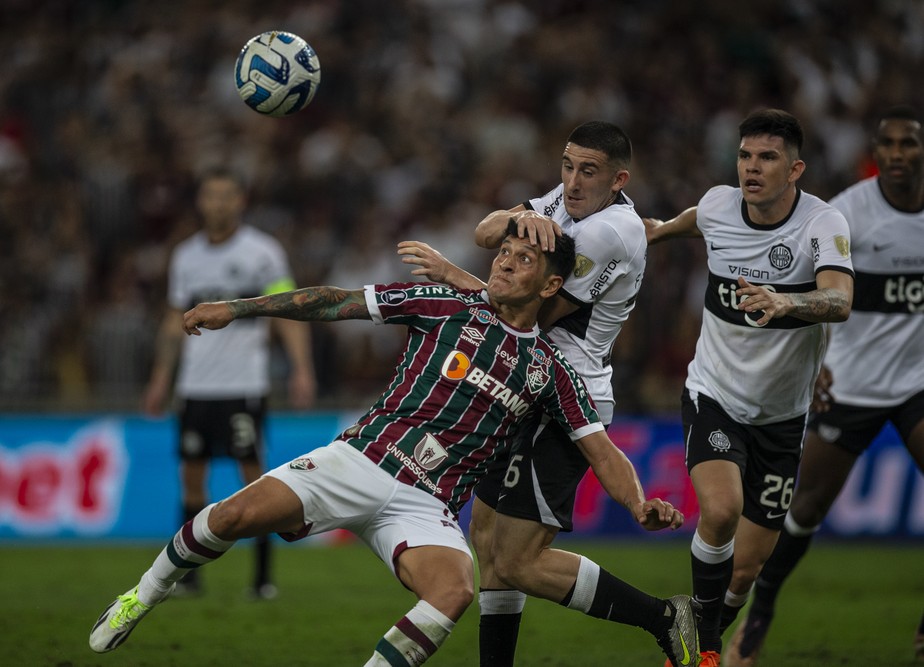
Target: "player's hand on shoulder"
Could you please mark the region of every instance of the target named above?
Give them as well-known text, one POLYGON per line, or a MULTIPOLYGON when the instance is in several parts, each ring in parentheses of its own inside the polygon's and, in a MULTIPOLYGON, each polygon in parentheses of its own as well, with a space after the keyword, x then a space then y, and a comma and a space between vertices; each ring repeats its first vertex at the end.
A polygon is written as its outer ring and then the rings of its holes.
POLYGON ((653 498, 647 500, 636 507, 635 514, 637 522, 646 530, 653 531, 669 528, 675 530, 683 525, 684 519, 683 514, 669 503, 659 498, 653 498))
POLYGON ((539 246, 544 251, 554 251, 556 237, 562 236, 562 229, 554 220, 533 210, 526 210, 515 213, 510 217, 516 221, 518 228, 518 235, 522 238, 528 238, 531 244, 539 246))
POLYGON ((213 330, 222 328, 228 325, 233 319, 228 302, 212 302, 199 304, 183 314, 183 330, 189 335, 201 335, 200 328, 213 330))
POLYGON ((413 265, 417 268, 412 268, 411 275, 420 276, 435 282, 445 283, 451 264, 441 253, 426 243, 412 240, 399 242, 397 252, 403 263, 413 265))

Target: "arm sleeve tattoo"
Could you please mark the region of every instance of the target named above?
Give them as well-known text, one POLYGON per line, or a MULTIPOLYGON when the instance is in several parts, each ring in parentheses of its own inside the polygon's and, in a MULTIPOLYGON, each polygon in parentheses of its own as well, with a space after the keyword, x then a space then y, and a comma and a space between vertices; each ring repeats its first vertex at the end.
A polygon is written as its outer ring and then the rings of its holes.
POLYGON ((305 287, 298 290, 253 298, 229 301, 228 304, 235 319, 263 316, 269 316, 302 321, 333 321, 353 319, 371 319, 362 290, 347 290, 335 287, 305 287))
POLYGON ((794 308, 789 314, 804 320, 812 322, 832 322, 843 321, 846 317, 845 313, 849 313, 850 304, 847 295, 840 290, 829 288, 823 288, 811 292, 803 293, 793 293, 789 295, 794 308))

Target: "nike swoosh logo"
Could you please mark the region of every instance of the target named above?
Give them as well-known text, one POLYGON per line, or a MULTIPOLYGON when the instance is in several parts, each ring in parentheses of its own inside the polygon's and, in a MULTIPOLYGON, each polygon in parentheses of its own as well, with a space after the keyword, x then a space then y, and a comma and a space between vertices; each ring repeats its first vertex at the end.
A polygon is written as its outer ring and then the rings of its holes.
POLYGON ((783 515, 784 517, 787 512, 786 511, 779 513, 767 512, 766 517, 771 520, 782 517, 783 515))
POLYGON ((883 244, 881 245, 877 244, 873 244, 873 248, 874 252, 878 252, 883 250, 891 246, 893 244, 883 244))
POLYGON ((683 655, 680 661, 680 665, 689 665, 691 656, 688 648, 682 635, 680 635, 680 639, 683 649, 683 655))
POLYGON ((727 249, 727 247, 722 246, 724 247, 717 246, 713 243, 710 243, 710 247, 712 251, 718 251, 727 249))

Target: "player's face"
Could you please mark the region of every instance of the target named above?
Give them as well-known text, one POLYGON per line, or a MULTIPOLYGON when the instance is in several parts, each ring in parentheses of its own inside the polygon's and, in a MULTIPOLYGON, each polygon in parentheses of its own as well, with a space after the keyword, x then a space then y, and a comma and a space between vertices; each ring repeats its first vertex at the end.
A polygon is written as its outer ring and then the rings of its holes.
POLYGON ((771 210, 791 188, 804 170, 804 164, 800 159, 793 160, 785 146, 784 141, 781 137, 768 135, 758 135, 742 138, 738 153, 737 168, 740 186, 746 203, 760 210, 771 210))
POLYGON ((206 231, 219 234, 233 230, 237 225, 244 208, 244 196, 239 185, 235 180, 228 178, 209 178, 201 184, 197 197, 197 206, 202 217, 206 231))
POLYGON ((907 119, 886 119, 880 123, 874 142, 874 158, 880 173, 880 179, 893 186, 911 188, 917 187, 924 176, 924 145, 922 145, 922 129, 920 124, 915 121, 907 119))
POLYGON ((491 273, 487 285, 487 290, 491 298, 501 304, 508 305, 521 305, 537 299, 548 281, 546 274, 546 259, 539 247, 531 244, 528 238, 524 239, 513 236, 507 236, 502 243, 492 265, 491 273))
POLYGON ((608 162, 606 154, 598 150, 586 148, 572 143, 567 143, 562 157, 561 176, 564 187, 564 202, 567 213, 574 219, 582 219, 610 205, 628 178, 628 171, 618 170, 608 162))

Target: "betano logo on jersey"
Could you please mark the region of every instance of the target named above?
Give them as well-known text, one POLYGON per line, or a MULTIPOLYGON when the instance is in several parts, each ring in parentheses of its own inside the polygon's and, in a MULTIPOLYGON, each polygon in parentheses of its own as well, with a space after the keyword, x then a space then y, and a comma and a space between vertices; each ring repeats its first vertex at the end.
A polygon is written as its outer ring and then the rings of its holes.
MULTIPOLYGON (((511 412, 518 417, 523 415, 528 409, 530 404, 510 389, 505 384, 488 373, 474 366, 466 354, 458 350, 453 350, 448 354, 441 367, 441 374, 448 379, 455 381, 463 380, 468 383, 487 393, 494 399, 498 401, 511 412)), ((531 389, 539 379, 529 381, 531 389)))

